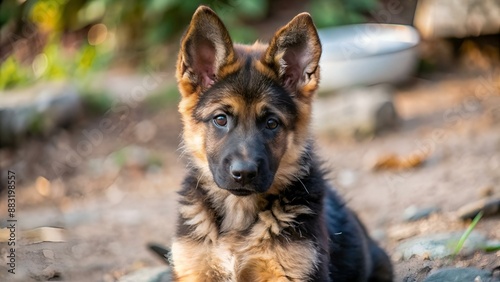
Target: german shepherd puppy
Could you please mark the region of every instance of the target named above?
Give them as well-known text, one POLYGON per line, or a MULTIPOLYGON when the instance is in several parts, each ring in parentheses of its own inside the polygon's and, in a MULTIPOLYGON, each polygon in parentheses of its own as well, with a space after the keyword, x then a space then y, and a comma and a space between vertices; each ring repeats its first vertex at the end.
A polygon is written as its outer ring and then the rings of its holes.
POLYGON ((392 281, 392 270, 389 258, 368 236, 362 224, 335 193, 327 182, 319 161, 313 150, 314 144, 310 131, 312 99, 319 83, 321 46, 316 29, 309 14, 299 14, 275 34, 269 45, 257 43, 250 46, 233 43, 223 23, 210 8, 202 6, 197 9, 183 38, 177 64, 177 81, 182 98, 179 107, 183 123, 183 148, 190 157, 190 169, 180 192, 178 225, 172 248, 173 280, 181 281, 392 281))

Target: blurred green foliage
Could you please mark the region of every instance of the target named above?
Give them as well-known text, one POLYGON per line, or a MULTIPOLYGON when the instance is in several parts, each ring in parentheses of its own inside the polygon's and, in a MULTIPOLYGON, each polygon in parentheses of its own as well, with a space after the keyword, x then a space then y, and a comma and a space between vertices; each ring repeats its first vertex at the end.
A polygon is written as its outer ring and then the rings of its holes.
POLYGON ((30 73, 24 68, 20 67, 20 64, 16 60, 16 59, 12 57, 8 57, 0 66, 0 90, 14 86, 26 84, 30 79, 30 73))
POLYGON ((231 30, 235 40, 246 42, 254 40, 257 36, 255 30, 245 25, 245 21, 263 19, 267 14, 268 0, 255 0, 251 1, 237 0, 186 1, 182 0, 141 0, 131 1, 109 0, 5 0, 0 3, 0 30, 2 34, 0 45, 2 51, 0 71, 0 89, 31 83, 40 79, 57 79, 83 76, 90 72, 105 69, 113 59, 139 67, 146 61, 150 67, 163 67, 175 58, 175 53, 170 53, 160 46, 177 43, 182 32, 188 23, 194 10, 201 4, 206 4, 215 9, 231 30), (39 50, 21 46, 25 49, 30 49, 31 53, 19 52, 19 44, 30 45, 31 41, 43 41, 44 46, 39 50), (35 26, 36 32, 26 33, 26 27, 35 26))
MULTIPOLYGON (((188 24, 195 9, 202 4, 208 5, 214 9, 228 27, 234 40, 238 42, 252 42, 258 38, 257 31, 248 24, 267 19, 273 0, 136 0, 132 1, 110 0, 2 0, 0 4, 0 89, 32 83, 38 80, 81 78, 91 72, 101 71, 113 64, 125 63, 135 68, 146 65, 154 69, 166 69, 175 59, 179 37, 188 24)), ((376 5, 376 0, 309 0, 306 5, 313 16, 318 27, 322 27, 362 21, 364 13, 376 5)))
POLYGON ((316 26, 319 28, 349 24, 361 23, 364 22, 365 14, 369 11, 376 8, 377 0, 311 0, 310 11, 311 15, 314 19, 316 26))

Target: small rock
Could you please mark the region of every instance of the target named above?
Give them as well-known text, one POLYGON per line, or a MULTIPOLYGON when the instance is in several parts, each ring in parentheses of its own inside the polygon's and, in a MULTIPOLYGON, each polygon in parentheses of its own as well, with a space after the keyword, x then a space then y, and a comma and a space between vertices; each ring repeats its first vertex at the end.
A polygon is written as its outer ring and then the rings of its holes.
POLYGON ((403 282, 412 282, 423 281, 428 275, 432 270, 432 267, 428 265, 422 267, 417 271, 408 275, 403 278, 403 282))
POLYGON ((476 281, 489 282, 493 282, 491 272, 474 268, 445 268, 437 271, 426 278, 423 282, 450 282, 469 281, 471 282, 476 281))
POLYGON ((475 217, 480 211, 483 211, 483 216, 489 216, 494 215, 500 213, 500 198, 489 198, 487 199, 482 199, 475 202, 470 203, 462 207, 456 212, 458 217, 462 219, 471 219, 475 217))
POLYGON ((479 196, 483 198, 487 198, 493 196, 494 192, 494 190, 493 186, 489 185, 484 187, 479 190, 479 196))
POLYGON ((137 271, 133 272, 122 277, 117 282, 139 282, 137 281, 144 282, 170 282, 171 278, 170 269, 166 267, 162 266, 160 267, 154 267, 141 269, 137 271))
MULTIPOLYGON (((464 232, 454 232, 450 233, 444 233, 418 237, 405 241, 396 248, 395 258, 399 260, 406 260, 412 257, 417 256, 421 258, 433 260, 447 257, 453 255, 455 247, 459 241, 463 233, 464 232)), ((471 254, 477 250, 483 248, 487 242, 487 237, 475 231, 472 231, 462 247, 461 253, 466 255, 471 254)))
POLYGON ((418 234, 420 232, 414 226, 406 225, 396 225, 391 227, 390 227, 388 231, 388 235, 391 239, 399 241, 412 237, 418 234))
POLYGON ((43 277, 38 277, 40 278, 44 277, 43 278, 44 281, 55 280, 61 277, 61 273, 54 265, 50 265, 43 269, 41 275, 43 277))
POLYGON ((52 259, 54 259, 54 252, 51 250, 46 249, 42 251, 44 256, 47 258, 52 259))
POLYGON ((409 222, 410 221, 415 221, 429 217, 431 214, 436 213, 440 211, 440 208, 436 207, 433 207, 419 208, 415 206, 411 206, 406 209, 405 210, 403 214, 403 221, 409 222))

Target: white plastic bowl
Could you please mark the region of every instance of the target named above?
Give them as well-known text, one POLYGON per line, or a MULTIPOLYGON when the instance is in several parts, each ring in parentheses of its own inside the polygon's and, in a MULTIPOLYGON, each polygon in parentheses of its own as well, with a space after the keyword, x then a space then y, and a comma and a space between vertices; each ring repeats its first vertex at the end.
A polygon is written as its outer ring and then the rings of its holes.
POLYGON ((401 82, 408 78, 414 71, 418 60, 417 48, 420 38, 417 31, 412 26, 387 24, 358 24, 319 30, 319 36, 322 42, 323 52, 320 62, 321 70, 321 76, 320 91, 325 92, 340 89, 345 87, 383 83, 396 83, 401 82))

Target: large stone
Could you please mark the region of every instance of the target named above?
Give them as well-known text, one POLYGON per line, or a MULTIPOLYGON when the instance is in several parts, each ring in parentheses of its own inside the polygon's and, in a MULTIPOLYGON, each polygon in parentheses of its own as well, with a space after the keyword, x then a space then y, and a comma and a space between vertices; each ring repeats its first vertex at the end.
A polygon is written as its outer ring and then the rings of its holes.
POLYGON ((345 89, 327 96, 318 98, 314 104, 313 119, 313 125, 314 129, 320 132, 340 137, 364 137, 371 136, 384 129, 396 124, 397 120, 397 116, 393 101, 393 89, 387 85, 378 85, 374 86, 345 89))
POLYGON ((498 280, 492 280, 494 279, 491 272, 474 268, 445 268, 440 270, 439 270, 427 277, 423 282, 463 282, 468 281, 473 282, 477 281, 486 282, 498 282, 498 280))
POLYGON ((55 82, 51 83, 40 84, 29 88, 0 92, 0 146, 7 145, 12 145, 19 141, 27 134, 33 134, 46 133, 59 126, 64 126, 69 124, 76 120, 80 115, 82 110, 82 102, 77 89, 74 85, 62 82, 55 82))
POLYGON ((415 14, 414 24, 424 38, 435 38, 452 37, 461 38, 489 34, 496 34, 500 32, 500 1, 496 0, 419 0, 415 14))
MULTIPOLYGON (((429 235, 413 238, 406 241, 399 245, 396 250, 395 259, 402 260, 407 260, 415 256, 424 259, 431 259, 431 260, 443 258, 453 255, 455 247, 456 247, 463 233, 464 232, 454 232, 450 233, 445 233, 429 235)), ((460 253, 466 255, 471 254, 487 245, 487 237, 473 230, 470 234, 464 244, 460 253)))

